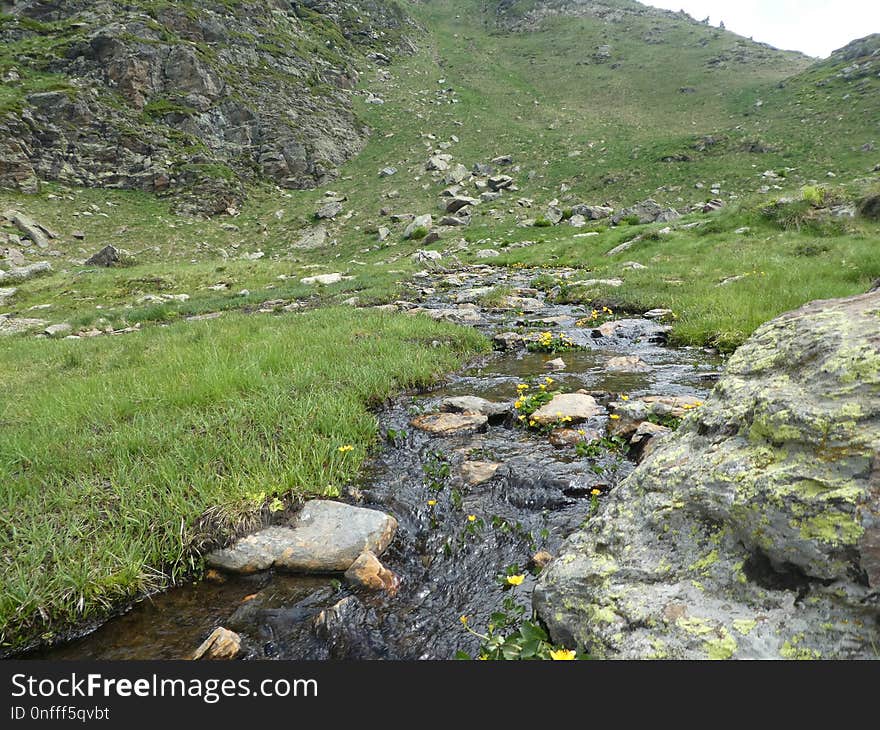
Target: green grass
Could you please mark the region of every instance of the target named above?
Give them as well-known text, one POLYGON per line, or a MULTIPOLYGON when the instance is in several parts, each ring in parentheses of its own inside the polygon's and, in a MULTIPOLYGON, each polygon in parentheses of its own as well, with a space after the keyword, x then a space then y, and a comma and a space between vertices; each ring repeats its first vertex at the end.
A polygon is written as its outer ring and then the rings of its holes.
POLYGON ((0 411, 0 556, 4 583, 0 601, 0 638, 7 649, 39 636, 46 638, 76 621, 102 614, 108 608, 194 571, 200 550, 241 530, 273 496, 288 504, 312 495, 338 496, 341 486, 354 477, 376 437, 376 421, 369 409, 403 388, 426 385, 485 347, 484 340, 472 330, 436 323, 426 318, 329 308, 281 317, 231 315, 223 320, 150 329, 137 335, 81 341, 22 341, 0 351, 6 393, 0 411), (341 454, 337 447, 350 444, 355 450, 341 454))

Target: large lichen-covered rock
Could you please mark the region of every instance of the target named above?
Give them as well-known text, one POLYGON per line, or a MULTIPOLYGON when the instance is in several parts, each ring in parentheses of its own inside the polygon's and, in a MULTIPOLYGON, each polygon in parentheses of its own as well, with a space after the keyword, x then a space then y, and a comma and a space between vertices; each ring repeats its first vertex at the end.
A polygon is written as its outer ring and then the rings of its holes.
POLYGON ((731 358, 724 376, 704 406, 692 411, 680 427, 613 493, 587 528, 573 535, 541 579, 533 599, 556 642, 582 647, 598 656, 629 658, 828 658, 875 657, 880 636, 880 292, 845 299, 812 303, 762 326, 731 358))

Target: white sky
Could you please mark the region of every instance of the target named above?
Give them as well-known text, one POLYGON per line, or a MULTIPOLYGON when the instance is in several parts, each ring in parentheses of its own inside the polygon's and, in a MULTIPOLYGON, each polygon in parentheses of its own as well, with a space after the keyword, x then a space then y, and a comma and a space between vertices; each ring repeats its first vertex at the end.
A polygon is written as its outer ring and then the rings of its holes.
POLYGON ((699 21, 709 16, 712 25, 717 26, 722 20, 727 29, 746 37, 787 50, 797 50, 811 56, 824 57, 853 40, 880 31, 880 0, 641 0, 646 4, 675 11, 683 10, 699 21))

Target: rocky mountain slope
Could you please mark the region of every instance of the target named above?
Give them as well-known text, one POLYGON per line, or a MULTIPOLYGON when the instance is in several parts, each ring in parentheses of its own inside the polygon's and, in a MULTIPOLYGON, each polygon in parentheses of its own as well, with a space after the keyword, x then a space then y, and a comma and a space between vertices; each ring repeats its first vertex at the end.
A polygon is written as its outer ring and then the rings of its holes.
POLYGON ((33 191, 43 179, 74 185, 131 188, 158 192, 184 192, 187 208, 212 214, 240 204, 244 182, 264 178, 286 188, 312 187, 332 179, 339 165, 362 148, 367 131, 352 112, 350 98, 366 53, 382 61, 408 47, 405 35, 414 29, 396 3, 372 0, 355 3, 315 0, 306 2, 152 1, 16 0, 2 4, 0 19, 0 119, 0 184, 33 191))

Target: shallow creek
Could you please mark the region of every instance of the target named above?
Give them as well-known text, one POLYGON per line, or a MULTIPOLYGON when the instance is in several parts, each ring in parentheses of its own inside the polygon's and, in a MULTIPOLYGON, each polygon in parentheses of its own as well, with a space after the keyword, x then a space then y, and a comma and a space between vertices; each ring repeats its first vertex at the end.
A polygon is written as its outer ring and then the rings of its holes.
MULTIPOLYGON (((142 601, 85 637, 31 656, 54 659, 139 659, 185 658, 219 624, 240 633, 247 658, 312 659, 339 658, 435 659, 453 657, 459 650, 475 655, 480 642, 460 625, 462 614, 476 630, 484 630, 490 616, 510 594, 528 608, 535 578, 525 567, 538 549, 556 553, 562 541, 591 515, 592 490, 608 493, 633 469, 635 464, 619 452, 605 449, 591 458, 578 456, 573 446, 554 447, 546 436, 518 426, 512 408, 519 382, 541 383, 549 374, 553 388, 569 393, 585 388, 603 405, 619 396, 705 396, 714 384, 721 362, 713 353, 697 348, 675 348, 665 345, 665 327, 642 317, 629 318, 610 336, 598 336, 593 327, 576 323, 591 314, 589 306, 556 304, 528 283, 538 273, 476 267, 451 274, 435 273, 416 280, 411 302, 399 304, 401 309, 425 308, 434 316, 477 327, 488 335, 511 331, 564 333, 584 349, 556 354, 530 352, 521 347, 501 351, 452 376, 439 389, 399 397, 377 414, 383 447, 367 465, 358 484, 351 485, 343 499, 394 514, 400 524, 396 538, 381 560, 401 578, 396 596, 350 589, 335 576, 294 576, 271 572, 184 585, 142 601), (415 414, 436 412, 443 397, 469 395, 511 404, 511 415, 493 420, 483 432, 434 437, 409 425, 415 414), (501 464, 491 479, 470 487, 462 477, 462 464, 471 461, 501 464), (488 287, 511 287, 514 308, 489 308, 479 304, 488 287), (527 579, 512 591, 504 592, 496 579, 516 564, 527 579), (646 366, 635 372, 608 370, 609 359, 636 355, 646 366), (566 370, 549 373, 544 363, 561 356, 566 370)), ((605 432, 608 417, 606 412, 575 428, 605 432)), ((563 279, 572 271, 546 271, 563 279)))

